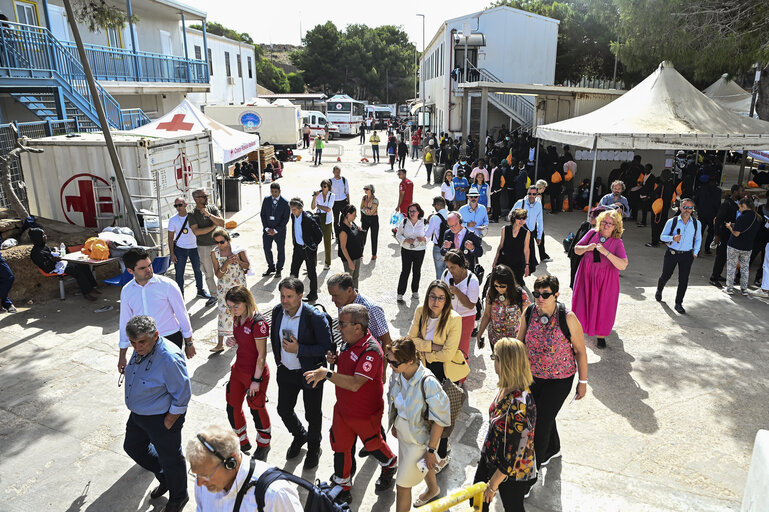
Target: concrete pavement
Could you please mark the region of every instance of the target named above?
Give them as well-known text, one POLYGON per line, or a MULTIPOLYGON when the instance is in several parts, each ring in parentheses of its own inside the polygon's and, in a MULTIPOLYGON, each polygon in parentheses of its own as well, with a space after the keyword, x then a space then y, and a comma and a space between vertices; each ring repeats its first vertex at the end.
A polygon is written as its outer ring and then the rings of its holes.
MULTIPOLYGON (((644 248, 650 230, 627 225, 624 240, 631 265, 622 274, 618 318, 605 350, 596 349, 594 339, 588 340, 589 382, 586 399, 564 406, 558 418, 564 457, 553 461, 527 501, 527 511, 738 510, 755 433, 769 423, 766 394, 769 387, 768 304, 761 300, 728 295, 707 284, 713 257, 701 257, 695 262, 686 299, 687 316, 674 313, 675 275, 665 291, 663 304, 653 300, 654 288, 661 269, 663 249, 644 248)), ((14 315, 0 316, 0 508, 4 512, 56 511, 81 512, 160 510, 166 499, 149 500, 153 476, 135 465, 122 450, 126 411, 116 369, 119 289, 107 288, 99 303, 87 303, 78 297, 38 303, 14 315), (104 303, 116 305, 115 311, 96 314, 93 310, 104 303)), ((395 282, 400 269, 397 245, 386 223, 397 202, 398 179, 386 164, 361 164, 356 138, 344 141, 343 174, 349 180, 354 204, 359 205, 363 184, 374 183, 380 203, 379 259, 371 261, 368 243, 361 272, 360 291, 384 307, 394 336, 406 335, 418 300, 397 304, 395 282)), ((198 354, 189 363, 193 394, 183 433, 185 442, 207 423, 227 424, 223 387, 235 354, 232 350, 208 357, 216 335, 216 312, 187 289, 198 354)), ((443 493, 471 482, 485 432, 488 406, 495 393, 495 377, 488 350, 473 349, 471 356, 470 397, 452 437, 452 462, 438 477, 443 493)), ((319 468, 302 473, 302 457, 286 463, 284 456, 291 439, 276 412, 277 388, 273 381, 268 392, 268 408, 273 424, 273 447, 267 461, 308 478, 329 479, 334 458, 326 438, 319 468)), ((569 266, 559 241, 582 222, 582 212, 546 216, 547 249, 555 261, 539 266, 537 274, 548 272, 558 275, 562 284, 561 300, 570 305, 569 266)), ((257 277, 264 269, 257 185, 244 186, 245 208, 233 216, 240 223, 234 243, 246 247, 257 277)), ((374 493, 379 466, 371 459, 359 462, 353 491, 355 511, 384 511, 394 509, 394 492, 374 493)), ((307 157, 303 162, 288 164, 280 182, 285 198, 302 197, 307 205, 320 180, 331 176, 332 162, 315 168, 307 157)), ((278 302, 276 278, 248 278, 261 311, 267 311, 278 302)), ((426 211, 440 188, 425 185, 424 167, 414 176, 419 163, 407 160, 408 177, 415 183, 415 198, 426 211)), ((489 272, 502 225, 491 225, 481 263, 489 272)), ((334 317, 336 313, 322 281, 343 268, 335 253, 330 271, 319 271, 321 301, 334 317)), ((324 432, 329 428, 334 400, 333 386, 327 386, 324 398, 324 432)), ((420 293, 435 276, 429 253, 422 268, 420 293)), ((187 286, 194 286, 190 272, 187 286)), ((267 359, 274 372, 274 358, 267 359)))

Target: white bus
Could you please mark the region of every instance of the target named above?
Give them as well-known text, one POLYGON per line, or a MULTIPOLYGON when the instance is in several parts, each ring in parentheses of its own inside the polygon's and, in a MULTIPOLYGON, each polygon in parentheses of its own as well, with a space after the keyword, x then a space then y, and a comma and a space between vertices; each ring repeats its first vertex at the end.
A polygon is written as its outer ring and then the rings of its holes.
POLYGON ((379 130, 386 129, 388 121, 393 120, 394 117, 393 110, 390 106, 384 105, 366 105, 365 108, 366 114, 366 118, 371 118, 374 120, 373 127, 379 130))
POLYGON ((345 94, 341 94, 329 98, 326 103, 326 116, 331 124, 338 127, 340 134, 354 134, 358 133, 359 127, 364 118, 364 110, 365 104, 361 101, 356 100, 345 94))

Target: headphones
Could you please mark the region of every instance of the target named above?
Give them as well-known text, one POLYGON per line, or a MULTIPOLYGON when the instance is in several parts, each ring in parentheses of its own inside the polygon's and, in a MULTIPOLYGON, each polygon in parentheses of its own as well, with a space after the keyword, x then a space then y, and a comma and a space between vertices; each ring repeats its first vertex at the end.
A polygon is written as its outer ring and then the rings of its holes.
POLYGON ((201 434, 197 434, 197 438, 209 452, 219 459, 222 463, 225 469, 230 470, 234 470, 237 466, 237 459, 232 455, 226 458, 219 453, 201 434))
POLYGON ((543 326, 547 326, 550 322, 551 316, 549 316, 544 313, 537 317, 537 321, 540 322, 543 326))

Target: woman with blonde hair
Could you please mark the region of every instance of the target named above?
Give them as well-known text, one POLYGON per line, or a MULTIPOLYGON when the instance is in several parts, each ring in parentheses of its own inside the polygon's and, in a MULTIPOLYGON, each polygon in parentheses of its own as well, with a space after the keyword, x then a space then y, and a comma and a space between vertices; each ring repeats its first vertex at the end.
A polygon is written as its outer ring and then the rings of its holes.
POLYGON ((217 353, 224 351, 223 341, 225 337, 233 335, 233 318, 225 302, 225 295, 230 288, 240 285, 247 286, 246 274, 250 266, 245 249, 232 247, 229 233, 224 228, 218 227, 212 233, 212 238, 216 244, 211 254, 214 273, 217 279, 217 300, 218 306, 217 344, 211 351, 217 353))
POLYGON ((526 347, 523 342, 513 338, 501 338, 494 347, 494 369, 498 376, 498 392, 489 409, 489 426, 474 479, 474 483, 481 482, 488 483, 483 495, 483 511, 488 512, 491 501, 499 492, 505 512, 524 511, 524 497, 537 478, 537 471, 534 445, 536 417, 535 403, 529 388, 533 380, 526 347))
POLYGON ((394 340, 389 347, 385 355, 394 375, 401 377, 391 378, 387 399, 389 405, 388 428, 398 440, 398 468, 396 476, 396 512, 406 512, 411 510, 411 489, 425 479, 427 486, 414 503, 415 507, 422 506, 436 497, 440 492, 436 478, 436 467, 439 463, 436 453, 444 427, 450 426, 451 418, 450 403, 448 397, 438 381, 425 366, 421 363, 413 340, 407 337, 394 340))
POLYGON ((269 327, 264 317, 259 313, 253 296, 245 286, 235 286, 226 292, 225 299, 227 306, 233 317, 233 338, 227 340, 227 345, 231 347, 238 346, 236 358, 231 370, 230 379, 226 386, 227 413, 230 424, 239 438, 241 451, 248 454, 252 447, 247 436, 247 425, 243 410, 243 402, 245 398, 251 412, 257 431, 257 449, 252 457, 264 461, 270 448, 271 434, 271 423, 266 407, 266 391, 269 383, 270 373, 266 361, 267 350, 266 345, 269 334, 269 327))
POLYGON ((583 327, 586 336, 597 336, 597 346, 603 349, 606 345, 605 338, 611 333, 616 316, 620 287, 619 272, 628 267, 628 260, 622 240, 623 222, 621 211, 609 209, 599 214, 595 228, 589 230, 577 244, 574 251, 581 259, 574 281, 572 301, 572 308, 583 327))
MULTIPOLYGON (((462 330, 462 319, 452 307, 451 292, 447 284, 439 280, 433 280, 428 287, 423 305, 417 307, 408 335, 413 341, 419 354, 420 359, 442 384, 445 378, 456 383, 467 377, 470 371, 464 356, 459 347, 462 330)), ((438 456, 442 459, 439 463, 438 473, 448 462, 448 438, 451 430, 444 430, 438 449, 438 456)))

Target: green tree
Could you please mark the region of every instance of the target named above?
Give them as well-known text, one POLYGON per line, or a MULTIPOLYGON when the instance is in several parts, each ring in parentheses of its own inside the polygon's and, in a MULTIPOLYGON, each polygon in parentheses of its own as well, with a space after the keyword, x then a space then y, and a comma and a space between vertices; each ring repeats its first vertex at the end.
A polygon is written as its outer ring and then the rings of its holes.
MULTIPOLYGON (((212 34, 221 36, 232 40, 244 42, 251 44, 253 44, 253 40, 249 34, 245 33, 240 33, 234 30, 228 28, 216 22, 206 22, 206 32, 212 34)), ((191 28, 202 31, 202 26, 199 24, 194 24, 189 27, 191 28)))
POLYGON ((282 69, 278 68, 268 60, 263 58, 257 60, 257 81, 259 84, 276 93, 288 93, 290 89, 288 78, 282 69))
POLYGON ((327 94, 341 86, 343 78, 340 74, 339 66, 341 34, 333 22, 329 21, 323 25, 318 25, 306 33, 304 41, 305 47, 292 53, 290 57, 293 64, 303 71, 304 77, 308 84, 320 88, 327 94))
POLYGON ((305 93, 305 82, 301 72, 292 72, 287 74, 287 78, 289 85, 289 92, 294 93, 305 93))

